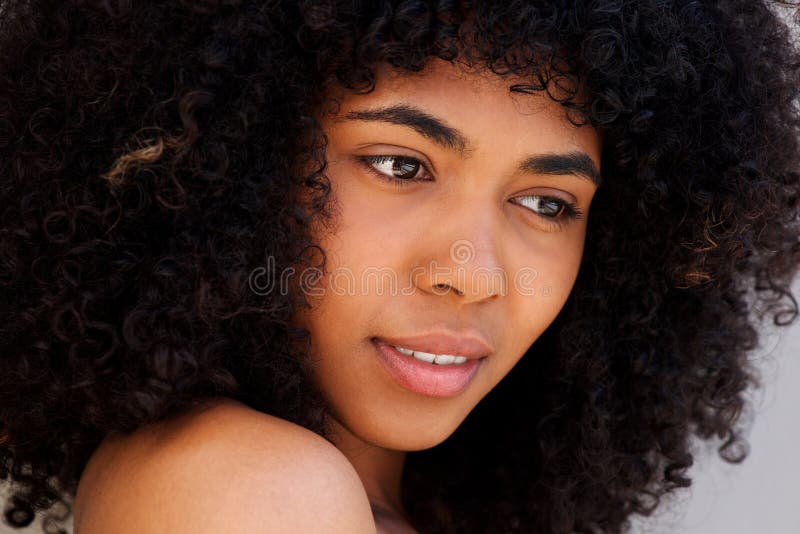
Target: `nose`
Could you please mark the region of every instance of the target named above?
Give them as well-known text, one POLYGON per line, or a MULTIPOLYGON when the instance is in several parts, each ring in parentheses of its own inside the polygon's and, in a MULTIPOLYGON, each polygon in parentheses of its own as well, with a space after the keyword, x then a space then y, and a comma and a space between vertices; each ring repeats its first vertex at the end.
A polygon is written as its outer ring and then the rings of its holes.
POLYGON ((467 218, 449 217, 447 222, 441 219, 442 225, 430 245, 434 249, 424 260, 417 285, 422 291, 436 295, 452 295, 462 303, 478 302, 495 300, 506 293, 507 277, 501 262, 501 242, 496 231, 497 223, 489 217, 476 217, 474 212, 465 214, 467 218))

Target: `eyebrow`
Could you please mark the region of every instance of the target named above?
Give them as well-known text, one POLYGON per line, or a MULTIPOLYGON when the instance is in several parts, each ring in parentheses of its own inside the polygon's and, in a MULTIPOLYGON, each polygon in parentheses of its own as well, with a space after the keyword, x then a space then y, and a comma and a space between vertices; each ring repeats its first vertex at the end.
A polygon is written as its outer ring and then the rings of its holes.
MULTIPOLYGON (((345 116, 345 120, 378 121, 407 126, 446 149, 459 151, 463 156, 473 151, 466 136, 457 129, 448 125, 442 120, 417 107, 406 104, 396 104, 391 106, 350 111, 345 116)), ((532 155, 521 162, 518 168, 519 172, 553 175, 573 175, 582 179, 587 179, 599 188, 602 183, 602 178, 593 161, 585 152, 572 151, 565 153, 551 153, 532 155)))

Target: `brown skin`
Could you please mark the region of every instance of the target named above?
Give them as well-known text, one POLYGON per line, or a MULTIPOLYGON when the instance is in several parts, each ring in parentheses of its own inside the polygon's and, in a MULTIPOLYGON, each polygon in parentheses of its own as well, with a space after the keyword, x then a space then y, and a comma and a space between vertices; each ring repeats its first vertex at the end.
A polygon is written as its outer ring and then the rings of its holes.
MULTIPOLYGON (((319 116, 329 139, 327 172, 338 211, 337 226, 314 228, 328 256, 328 271, 353 273, 355 286, 344 292, 328 291, 311 299, 316 306, 295 318, 312 331, 315 377, 333 410, 332 435, 336 447, 304 429, 223 398, 209 403, 212 408, 145 428, 124 439, 107 438, 84 471, 75 504, 75 521, 87 534, 127 525, 133 531, 153 531, 169 517, 185 526, 187 516, 214 530, 200 512, 208 509, 221 525, 233 521, 246 530, 242 514, 258 525, 288 525, 306 517, 293 511, 316 503, 317 514, 351 532, 413 532, 400 499, 400 485, 406 452, 432 447, 446 439, 485 395, 498 384, 558 314, 574 284, 583 249, 588 211, 596 186, 575 176, 514 172, 520 159, 535 153, 583 150, 600 169, 601 139, 593 129, 571 127, 559 106, 542 95, 508 94, 507 86, 520 80, 465 73, 449 63, 436 61, 420 74, 397 76, 389 68, 378 68, 376 90, 366 96, 343 92, 339 112, 319 116), (378 364, 372 336, 402 336, 439 330, 476 329, 494 349, 465 391, 451 398, 435 398, 403 390, 378 364), (348 111, 400 103, 414 104, 462 132, 469 144, 467 151, 445 149, 409 127, 384 122, 341 120, 348 111), (411 173, 434 179, 402 187, 393 186, 370 173, 353 158, 358 155, 401 155, 420 159, 426 166, 411 173), (585 215, 559 228, 536 212, 557 216, 559 208, 514 204, 515 200, 534 194, 554 196, 575 202, 585 215), (399 289, 359 286, 368 267, 389 269, 399 289), (506 273, 507 287, 492 286, 486 277, 473 277, 481 268, 506 273), (526 267, 535 269, 536 277, 520 292, 513 275, 526 267), (467 259, 450 253, 452 244, 464 239, 473 252, 467 259), (231 498, 230 506, 197 508, 196 501, 231 498), (270 490, 275 510, 263 509, 261 494, 270 490), (237 492, 218 482, 232 474, 239 483, 237 492), (174 480, 182 480, 181 501, 174 500, 174 480), (147 528, 130 522, 131 517, 153 519, 147 528), (301 491, 292 497, 298 475, 304 480, 301 491), (169 498, 160 495, 158 488, 171 488, 169 498), (338 496, 325 505, 323 495, 338 496), (276 519, 276 509, 289 514, 276 519)), ((319 290, 334 279, 325 277, 319 290)))
POLYGON ((81 477, 74 504, 74 534, 140 534, 291 532, 326 532, 346 534, 376 534, 376 522, 360 477, 342 453, 323 438, 303 427, 277 417, 263 413, 232 399, 216 396, 178 416, 141 427, 131 434, 109 434, 94 452, 81 477))
MULTIPOLYGON (((574 175, 548 175, 515 170, 522 159, 537 153, 585 152, 600 170, 601 138, 590 126, 576 128, 567 121, 563 108, 545 95, 509 93, 509 85, 527 80, 464 71, 452 63, 435 60, 421 73, 399 75, 387 65, 376 69, 376 89, 368 94, 330 93, 342 99, 339 109, 326 108, 318 117, 328 137, 327 168, 337 215, 335 227, 316 226, 317 239, 327 254, 327 271, 348 272, 354 286, 348 287, 344 277, 324 276, 310 299, 315 307, 296 318, 312 332, 312 354, 316 362, 314 376, 332 408, 334 444, 355 466, 371 502, 403 518, 400 484, 406 452, 431 448, 449 437, 481 399, 501 381, 560 312, 575 282, 584 246, 586 219, 597 186, 574 175), (450 398, 436 398, 405 390, 385 372, 376 356, 372 336, 405 336, 440 330, 477 330, 494 349, 465 391, 450 398), (464 134, 469 150, 447 149, 408 126, 385 122, 344 119, 347 112, 402 103, 417 106, 464 134), (393 155, 417 158, 425 168, 412 167, 408 175, 431 179, 398 187, 380 179, 355 158, 362 155, 393 155), (542 216, 559 214, 558 207, 514 203, 529 195, 548 195, 575 202, 584 215, 559 229, 542 216), (361 278, 367 268, 393 274, 397 291, 385 281, 382 290, 374 278, 361 278), (527 269, 536 271, 528 292, 516 290, 514 275, 527 269), (465 263, 450 254, 456 241, 467 240, 473 252, 465 263), (506 290, 475 274, 481 270, 506 273, 506 290), (438 284, 452 286, 446 292, 438 284)), ((392 175, 392 160, 373 167, 392 175)))

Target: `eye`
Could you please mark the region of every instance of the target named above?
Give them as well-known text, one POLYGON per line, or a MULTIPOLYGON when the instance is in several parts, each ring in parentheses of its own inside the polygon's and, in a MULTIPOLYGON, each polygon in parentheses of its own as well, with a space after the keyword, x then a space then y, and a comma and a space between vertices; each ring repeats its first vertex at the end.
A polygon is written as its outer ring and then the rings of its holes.
MULTIPOLYGON (((400 187, 408 186, 416 182, 433 180, 425 165, 419 160, 410 156, 392 155, 356 156, 357 161, 365 167, 367 171, 381 179, 400 187)), ((574 202, 563 200, 555 196, 532 195, 526 195, 512 200, 512 202, 526 208, 530 212, 551 224, 553 230, 561 230, 571 222, 583 217, 583 212, 574 202)))
POLYGON ((376 156, 358 156, 357 159, 370 173, 395 185, 404 186, 417 181, 431 181, 432 179, 425 166, 421 161, 413 157, 396 155, 378 155, 376 156), (420 178, 420 171, 424 171, 423 177, 427 174, 428 178, 420 178))
POLYGON ((573 202, 563 200, 557 197, 537 195, 527 195, 513 200, 513 202, 524 207, 553 225, 553 230, 559 230, 564 228, 568 224, 573 221, 583 217, 583 211, 573 202))

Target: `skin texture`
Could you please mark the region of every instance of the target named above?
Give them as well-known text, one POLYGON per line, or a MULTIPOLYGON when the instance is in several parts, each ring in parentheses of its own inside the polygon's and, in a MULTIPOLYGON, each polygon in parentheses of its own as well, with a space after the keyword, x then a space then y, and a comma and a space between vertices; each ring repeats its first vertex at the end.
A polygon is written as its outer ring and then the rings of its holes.
MULTIPOLYGON (((584 245, 586 218, 570 220, 559 230, 546 215, 565 215, 558 210, 515 204, 526 195, 547 195, 574 202, 586 215, 597 186, 585 178, 570 174, 549 175, 516 171, 518 162, 535 153, 586 152, 599 170, 601 139, 594 129, 569 125, 560 106, 539 95, 511 94, 507 87, 515 81, 487 73, 466 71, 453 63, 437 60, 417 74, 400 76, 387 65, 377 68, 375 91, 365 95, 345 92, 334 96, 341 106, 328 107, 319 119, 328 138, 328 171, 336 214, 335 229, 318 227, 315 234, 328 254, 328 273, 313 290, 314 308, 298 320, 312 332, 315 379, 333 409, 333 441, 357 469, 371 501, 403 515, 400 486, 406 452, 435 447, 452 433, 481 399, 502 380, 561 310, 577 276, 584 245), (383 370, 371 340, 372 336, 407 336, 441 329, 478 331, 493 349, 465 391, 448 398, 436 398, 404 389, 383 370), (467 151, 443 147, 409 126, 385 122, 347 119, 347 113, 404 103, 413 104, 463 133, 469 146, 467 151), (415 167, 409 174, 430 179, 396 187, 369 172, 357 159, 361 155, 399 155, 419 159, 425 167, 415 167), (365 275, 372 268, 389 272, 396 286, 365 275), (525 291, 515 273, 534 268, 535 276, 525 291), (469 247, 469 258, 457 256, 453 245, 469 247), (478 276, 480 272, 504 273, 506 286, 496 277, 478 276)), ((392 172, 390 164, 372 163, 380 172, 392 172)))

